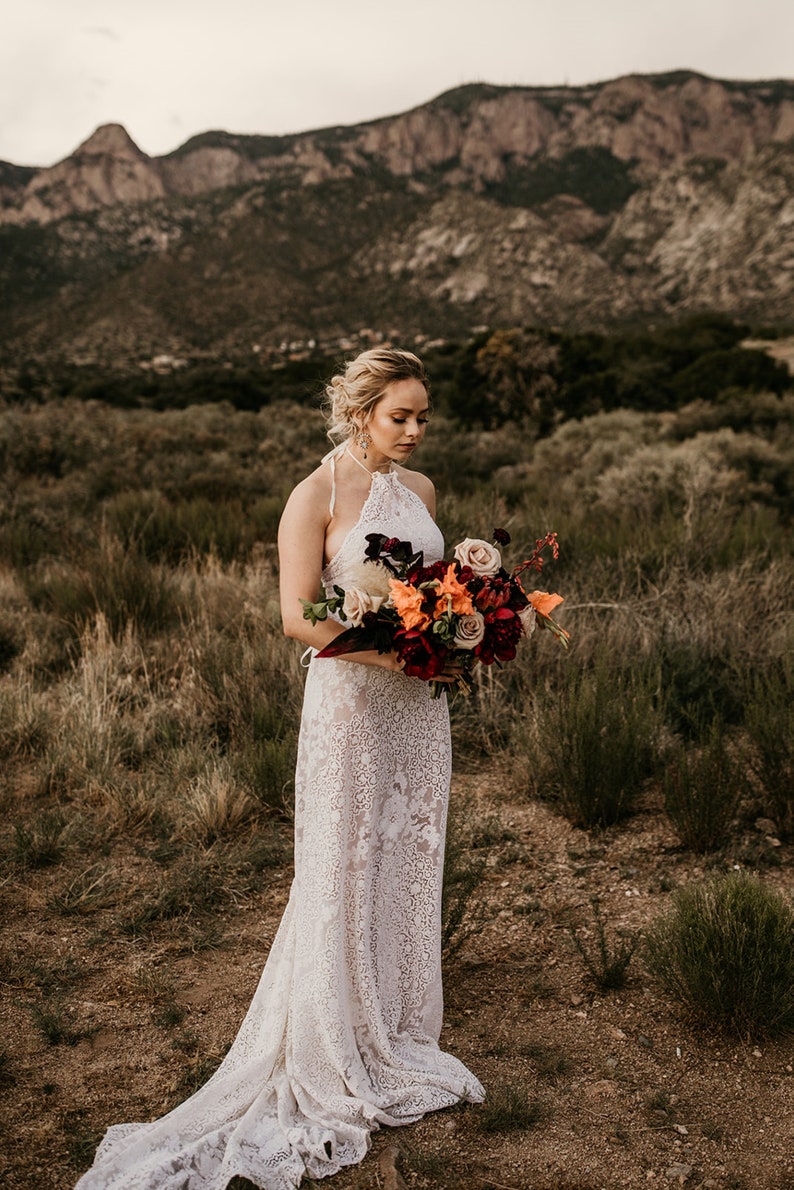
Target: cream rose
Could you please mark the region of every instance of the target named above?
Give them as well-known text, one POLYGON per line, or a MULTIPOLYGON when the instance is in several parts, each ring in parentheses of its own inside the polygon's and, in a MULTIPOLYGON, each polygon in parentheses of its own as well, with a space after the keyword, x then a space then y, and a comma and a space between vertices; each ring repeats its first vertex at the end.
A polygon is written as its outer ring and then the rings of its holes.
POLYGON ((517 614, 523 626, 526 635, 531 636, 535 629, 536 625, 536 612, 534 607, 530 603, 517 614))
POLYGON ((382 596, 373 595, 368 592, 351 586, 346 592, 342 608, 344 615, 353 627, 360 626, 366 612, 377 612, 384 600, 382 596))
POLYGON ((461 649, 473 649, 482 641, 485 633, 485 621, 483 615, 477 611, 461 616, 458 623, 454 640, 455 647, 461 649))
POLYGON ((494 546, 483 540, 466 538, 455 547, 454 555, 461 565, 470 567, 476 576, 490 576, 496 574, 501 566, 501 556, 498 550, 494 546))

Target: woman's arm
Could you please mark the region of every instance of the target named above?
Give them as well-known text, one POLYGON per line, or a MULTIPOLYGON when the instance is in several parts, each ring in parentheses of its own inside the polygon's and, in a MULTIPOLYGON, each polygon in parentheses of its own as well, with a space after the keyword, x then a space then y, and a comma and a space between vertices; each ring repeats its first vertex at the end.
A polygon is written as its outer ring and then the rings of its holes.
MULTIPOLYGON (((290 496, 281 519, 278 538, 280 571, 280 601, 284 634, 320 650, 344 631, 345 626, 330 618, 313 625, 303 617, 302 599, 316 601, 320 592, 327 524, 328 495, 321 481, 314 474, 296 487, 290 496)), ((403 667, 394 653, 381 654, 370 650, 343 655, 343 659, 399 671, 403 667)))

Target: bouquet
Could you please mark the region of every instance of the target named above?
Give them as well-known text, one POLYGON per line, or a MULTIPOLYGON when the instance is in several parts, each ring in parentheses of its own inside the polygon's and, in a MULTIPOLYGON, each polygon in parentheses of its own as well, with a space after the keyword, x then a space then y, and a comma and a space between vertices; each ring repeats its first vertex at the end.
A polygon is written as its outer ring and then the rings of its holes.
POLYGON ((302 599, 304 617, 314 624, 334 612, 351 625, 316 655, 321 658, 374 648, 381 654, 395 650, 406 674, 431 682, 433 697, 437 697, 446 684, 435 680, 451 661, 463 667, 455 687, 468 694, 473 666, 507 662, 515 658, 519 639, 531 635, 537 624, 551 631, 566 648, 569 635, 551 616, 563 599, 559 594, 536 590, 526 592, 520 578, 523 573, 542 570, 544 550, 549 548, 556 559, 559 551, 556 532, 537 540, 532 555, 509 572, 503 566, 499 547, 510 544, 510 535, 505 529, 494 529, 493 545, 483 540, 467 538, 456 546, 453 559, 424 565, 423 554, 413 550, 411 543, 376 533, 368 534, 365 556, 354 584, 345 589, 334 585, 334 594, 316 603, 302 599))

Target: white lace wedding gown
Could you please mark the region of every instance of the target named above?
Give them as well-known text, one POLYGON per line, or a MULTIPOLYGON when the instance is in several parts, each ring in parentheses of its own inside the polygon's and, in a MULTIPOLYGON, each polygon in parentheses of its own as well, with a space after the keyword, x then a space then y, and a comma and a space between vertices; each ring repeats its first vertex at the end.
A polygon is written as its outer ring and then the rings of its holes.
MULTIPOLYGON (((223 1063, 202 1090, 155 1123, 112 1126, 99 1146, 93 1167, 79 1180, 78 1190, 223 1190, 236 1174, 268 1190, 294 1190, 305 1173, 320 1179, 362 1159, 377 1126, 405 1124, 460 1100, 481 1102, 484 1089, 460 1061, 438 1049, 442 1012, 440 921, 444 841, 451 754, 446 698, 431 700, 428 684, 395 672, 342 659, 314 659, 307 675, 296 773, 295 872, 290 898, 248 1014, 223 1063)), ((379 532, 411 541, 429 563, 443 556, 443 539, 421 500, 401 483, 397 473, 376 473, 359 520, 322 576, 327 590, 345 583, 347 569, 363 561, 366 533, 379 532)))

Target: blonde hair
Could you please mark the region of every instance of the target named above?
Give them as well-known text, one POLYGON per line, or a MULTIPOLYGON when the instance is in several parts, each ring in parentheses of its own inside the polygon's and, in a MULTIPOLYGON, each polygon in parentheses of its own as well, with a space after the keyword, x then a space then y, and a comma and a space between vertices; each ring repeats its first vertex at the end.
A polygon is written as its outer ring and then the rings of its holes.
POLYGON ((421 360, 410 352, 383 347, 366 350, 346 365, 344 372, 333 376, 325 389, 325 412, 327 420, 327 436, 334 442, 341 443, 349 441, 366 422, 390 383, 407 379, 417 379, 430 397, 430 383, 421 360))

